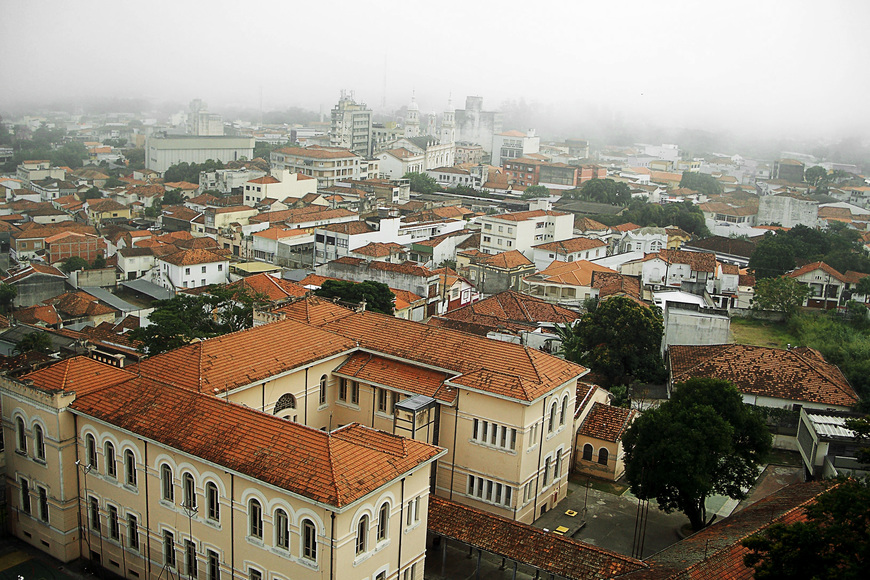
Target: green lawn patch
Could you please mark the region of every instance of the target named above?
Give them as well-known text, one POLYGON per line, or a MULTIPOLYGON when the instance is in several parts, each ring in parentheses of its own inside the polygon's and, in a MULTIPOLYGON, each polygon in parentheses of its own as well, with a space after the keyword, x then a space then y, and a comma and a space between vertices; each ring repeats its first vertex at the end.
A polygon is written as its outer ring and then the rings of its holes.
POLYGON ((736 317, 731 319, 731 328, 732 342, 739 344, 780 348, 786 348, 788 344, 797 345, 799 339, 790 332, 786 323, 736 317))

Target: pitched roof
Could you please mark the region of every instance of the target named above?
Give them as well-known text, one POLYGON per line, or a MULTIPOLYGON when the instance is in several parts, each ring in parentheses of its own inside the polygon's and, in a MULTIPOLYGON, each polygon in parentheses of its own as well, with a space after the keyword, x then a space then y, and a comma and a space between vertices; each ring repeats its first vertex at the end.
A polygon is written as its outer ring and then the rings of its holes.
POLYGON ((582 542, 553 534, 539 528, 431 495, 429 495, 428 528, 430 532, 534 567, 555 576, 583 580, 594 580, 611 578, 646 567, 641 561, 582 542))
POLYGON ((637 415, 637 411, 595 402, 580 427, 578 433, 583 436, 611 442, 618 442, 625 431, 637 415))
POLYGON ((629 222, 628 223, 620 224, 613 227, 614 230, 621 232, 626 232, 638 229, 642 226, 629 222))
POLYGON ((30 264, 14 271, 10 270, 10 275, 1 281, 7 284, 13 284, 35 275, 43 275, 61 278, 68 277, 60 270, 51 266, 33 263, 30 264))
POLYGON ((604 247, 606 243, 600 240, 582 237, 576 237, 570 239, 545 243, 534 246, 532 248, 564 254, 604 247))
POLYGON ((593 271, 591 281, 591 288, 599 290, 599 298, 603 299, 610 296, 619 295, 628 296, 639 300, 642 298, 641 287, 641 281, 639 277, 625 275, 611 272, 593 271))
POLYGON ((445 380, 450 377, 448 373, 428 369, 365 352, 357 352, 346 360, 334 373, 340 376, 344 376, 374 385, 402 390, 408 393, 425 395, 447 403, 453 402, 457 394, 456 390, 444 385, 445 380))
POLYGON ((356 235, 374 232, 376 230, 365 222, 361 221, 348 221, 350 222, 337 223, 320 226, 316 229, 322 230, 350 235, 356 235))
POLYGON ((585 260, 579 260, 572 262, 564 262, 555 260, 545 269, 524 279, 529 283, 543 283, 591 287, 593 272, 599 272, 618 273, 614 270, 585 260))
POLYGON ((351 251, 352 253, 372 257, 384 257, 392 255, 393 253, 402 251, 406 248, 400 244, 393 242, 381 243, 383 242, 371 242, 371 243, 351 251))
POLYGON ((692 271, 701 272, 715 272, 716 266, 716 257, 714 253, 702 252, 694 252, 669 249, 653 253, 646 254, 641 261, 645 261, 653 259, 660 259, 669 264, 682 264, 689 265, 692 271))
POLYGON ((165 262, 178 266, 184 266, 211 263, 228 261, 226 257, 206 249, 192 249, 190 250, 183 250, 164 256, 160 259, 165 262))
POLYGON ((568 323, 580 318, 577 313, 539 298, 508 290, 443 314, 444 318, 473 324, 493 329, 505 329, 515 331, 537 328, 539 323, 568 323))
POLYGON ((264 295, 268 300, 273 301, 285 299, 291 297, 300 297, 304 296, 309 292, 306 288, 294 282, 273 276, 267 273, 262 273, 243 278, 229 285, 229 287, 246 287, 256 294, 264 295))
POLYGON ((183 387, 211 394, 262 381, 281 373, 327 357, 352 350, 356 345, 351 339, 290 319, 272 323, 190 344, 166 353, 151 357, 139 364, 143 375, 171 382, 183 387))
POLYGON ((15 320, 24 324, 37 325, 41 323, 52 326, 61 324, 63 321, 53 305, 35 305, 15 311, 12 315, 15 320))
POLYGON ((486 255, 480 262, 493 267, 505 269, 511 269, 526 266, 533 266, 533 263, 520 252, 517 250, 512 250, 492 255, 486 255))
POLYGON ((531 210, 527 211, 517 212, 487 216, 488 219, 496 219, 515 222, 518 222, 541 217, 550 216, 556 216, 571 215, 568 213, 559 211, 545 210, 531 210))
POLYGON ((44 302, 53 304, 59 312, 68 316, 76 318, 88 316, 96 316, 108 314, 113 314, 119 311, 99 302, 97 298, 83 291, 77 291, 75 292, 68 292, 56 297, 50 299, 44 302))
POLYGON ((338 507, 345 507, 418 466, 434 459, 444 452, 440 448, 355 424, 327 433, 209 395, 193 392, 141 377, 78 398, 69 406, 75 411, 194 456, 318 502, 338 507))
POLYGON ((282 314, 290 319, 320 327, 330 321, 347 316, 352 315, 354 311, 324 298, 312 295, 282 306, 272 312, 282 314))
POLYGON ((324 148, 311 146, 307 148, 293 147, 286 147, 279 149, 273 152, 287 155, 319 159, 337 159, 354 158, 359 156, 351 151, 345 149, 333 148, 324 148))
POLYGON ((79 397, 103 388, 129 380, 135 377, 135 373, 83 356, 77 356, 59 362, 22 376, 22 379, 30 380, 35 388, 51 393, 56 391, 75 392, 79 397))
POLYGON ((586 368, 533 349, 515 344, 492 340, 464 333, 367 311, 349 315, 324 324, 323 328, 357 341, 361 348, 379 353, 383 356, 406 360, 458 374, 452 383, 522 401, 532 401, 561 385, 586 373, 586 368))
POLYGON ((820 354, 799 349, 784 350, 766 347, 732 344, 722 345, 686 346, 675 345, 668 348, 672 380, 677 384, 695 376, 724 379, 733 382, 741 393, 789 400, 840 406, 851 406, 858 402, 858 396, 837 367, 825 362, 820 354))
POLYGON ((823 262, 819 261, 804 265, 800 268, 786 274, 788 277, 796 278, 808 273, 810 273, 816 270, 820 270, 842 282, 846 282, 847 280, 845 276, 830 266, 823 262))

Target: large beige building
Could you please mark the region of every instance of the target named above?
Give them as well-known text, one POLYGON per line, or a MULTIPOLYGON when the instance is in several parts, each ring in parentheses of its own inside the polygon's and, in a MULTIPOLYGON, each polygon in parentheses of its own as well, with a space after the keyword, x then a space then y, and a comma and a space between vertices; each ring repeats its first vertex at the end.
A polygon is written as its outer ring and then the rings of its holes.
POLYGON ((368 312, 356 312, 317 298, 305 298, 256 317, 261 324, 253 329, 195 343, 142 361, 133 372, 78 357, 16 379, 0 377, 4 434, 7 444, 7 486, 11 489, 10 530, 17 536, 65 561, 82 555, 127 578, 158 578, 163 572, 261 580, 292 578, 422 578, 427 502, 429 492, 519 521, 530 522, 565 498, 572 447, 577 380, 587 369, 532 349, 368 312))
POLYGON ((170 136, 152 135, 147 137, 145 145, 145 158, 146 168, 162 173, 172 166, 183 162, 200 164, 205 162, 209 159, 225 163, 252 158, 256 139, 249 137, 223 136, 174 135, 170 136))

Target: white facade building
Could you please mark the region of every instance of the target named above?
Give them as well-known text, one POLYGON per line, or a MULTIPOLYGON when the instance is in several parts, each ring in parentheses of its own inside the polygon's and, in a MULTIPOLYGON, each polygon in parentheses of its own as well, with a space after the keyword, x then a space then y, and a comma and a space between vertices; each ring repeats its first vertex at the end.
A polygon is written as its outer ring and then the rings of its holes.
POLYGON ((158 259, 157 264, 159 271, 157 283, 165 288, 172 290, 187 288, 195 288, 228 282, 229 260, 225 257, 208 250, 196 249, 192 250, 183 250, 158 259))
POLYGON ((518 250, 531 260, 534 258, 534 246, 547 242, 566 240, 573 237, 573 228, 574 214, 548 210, 533 210, 528 211, 480 217, 478 221, 481 225, 481 251, 488 254, 497 254, 505 251, 518 250))
POLYGON ((512 131, 497 133, 493 135, 492 148, 492 157, 491 164, 495 166, 500 166, 507 160, 524 157, 530 154, 540 153, 540 138, 535 136, 535 132, 531 130, 527 133, 523 133, 519 131, 512 130, 512 131))

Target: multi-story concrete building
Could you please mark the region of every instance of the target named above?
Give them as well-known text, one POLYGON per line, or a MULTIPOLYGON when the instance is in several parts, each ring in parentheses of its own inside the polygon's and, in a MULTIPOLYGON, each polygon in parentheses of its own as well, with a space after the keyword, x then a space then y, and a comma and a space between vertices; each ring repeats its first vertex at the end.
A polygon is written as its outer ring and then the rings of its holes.
POLYGON ((252 158, 255 142, 252 137, 223 136, 169 135, 151 135, 146 138, 145 151, 145 158, 146 168, 163 173, 171 166, 182 162, 193 163, 203 163, 209 159, 225 163, 252 158))
POLYGON ((336 105, 331 111, 331 125, 329 134, 331 147, 347 149, 363 157, 371 156, 373 148, 372 123, 372 111, 363 103, 357 103, 352 96, 342 89, 340 99, 336 105))
MULTIPOLYGON (((10 532, 64 562, 82 557, 122 578, 151 580, 163 577, 272 579, 275 570, 293 578, 348 577, 422 579, 425 550, 427 503, 432 463, 445 453, 439 447, 354 424, 324 432, 303 425, 296 404, 328 424, 329 402, 318 397, 326 392, 329 369, 354 346, 353 341, 289 320, 248 332, 243 342, 253 353, 248 368, 267 381, 259 385, 234 364, 223 370, 196 366, 197 381, 239 387, 247 393, 236 400, 215 396, 215 391, 192 388, 166 365, 178 366, 177 353, 150 359, 147 372, 135 373, 79 356, 30 374, 22 381, 0 377, 5 439, 16 443, 6 447, 7 489, 12 490, 10 532), (269 404, 248 408, 253 391, 268 392, 269 404), (310 371, 321 371, 310 387, 302 380, 310 371), (306 365, 309 354, 322 361, 313 367, 306 365), (308 344, 298 341, 300 327, 308 344)), ((230 347, 217 339, 207 350, 230 347)))
POLYGON ((514 130, 510 131, 497 133, 493 135, 492 148, 492 157, 491 164, 495 166, 502 166, 504 162, 510 160, 527 156, 527 155, 539 153, 540 149, 540 138, 535 135, 533 129, 526 133, 514 130))
POLYGON ((756 221, 759 225, 776 224, 786 228, 791 228, 797 225, 803 225, 815 229, 818 225, 818 202, 808 197, 795 193, 781 193, 773 195, 765 195, 760 197, 756 221))
POLYGON ((170 290, 176 290, 186 288, 197 288, 215 284, 227 283, 229 279, 229 261, 227 257, 205 249, 194 249, 192 250, 182 250, 157 259, 158 275, 158 284, 170 290))
POLYGON ((270 161, 273 169, 282 169, 316 178, 319 188, 331 187, 338 181, 349 179, 364 179, 368 177, 368 168, 359 155, 347 149, 335 148, 311 147, 306 148, 296 147, 286 147, 271 152, 270 161))
POLYGON ((501 112, 487 111, 482 110, 482 97, 476 96, 467 96, 465 109, 457 109, 454 115, 457 134, 456 139, 460 141, 468 141, 479 144, 487 154, 492 153, 493 136, 503 130, 503 116, 501 112))
POLYGON ((224 126, 222 117, 217 114, 213 114, 208 112, 207 104, 200 99, 194 99, 190 104, 190 112, 188 116, 188 121, 189 131, 191 135, 202 136, 224 136, 224 126))
POLYGON ((455 164, 472 164, 476 165, 482 163, 485 155, 483 148, 478 144, 465 141, 461 142, 455 142, 455 164))
POLYGON ((573 237, 573 214, 564 212, 544 210, 527 211, 480 217, 478 221, 481 225, 481 251, 488 254, 495 254, 511 250, 518 250, 530 259, 534 259, 534 246, 547 242, 566 240, 573 237))
POLYGON ((21 163, 17 168, 16 177, 23 182, 25 187, 30 187, 31 182, 46 179, 54 179, 61 180, 65 179, 65 172, 62 168, 56 167, 51 167, 50 160, 28 160, 21 163))
POLYGON ((257 205, 265 199, 283 201, 288 198, 301 199, 306 195, 316 193, 317 189, 317 182, 315 178, 303 174, 293 173, 285 169, 274 169, 271 175, 266 175, 251 180, 244 184, 243 191, 243 203, 252 207, 257 205))
POLYGON ((804 183, 804 163, 794 159, 781 159, 773 163, 772 179, 786 181, 794 183, 804 183))
POLYGON ((232 193, 235 190, 241 191, 245 183, 251 180, 265 176, 268 173, 255 169, 242 168, 240 169, 224 169, 207 172, 201 172, 199 181, 200 191, 213 190, 226 194, 232 193))

